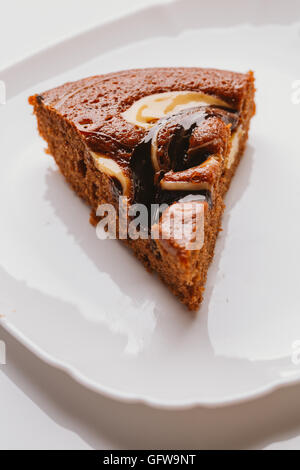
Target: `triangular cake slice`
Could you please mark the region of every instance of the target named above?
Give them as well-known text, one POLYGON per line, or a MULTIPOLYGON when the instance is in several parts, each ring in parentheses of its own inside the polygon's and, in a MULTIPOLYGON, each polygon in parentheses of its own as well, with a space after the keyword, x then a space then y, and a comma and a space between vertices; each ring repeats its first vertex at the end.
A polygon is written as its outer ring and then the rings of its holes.
POLYGON ((88 203, 92 210, 91 222, 97 223, 97 208, 103 203, 112 205, 120 216, 120 199, 125 202, 126 215, 135 204, 143 204, 151 215, 139 225, 141 236, 135 238, 117 235, 128 244, 147 269, 155 271, 181 301, 192 310, 196 310, 202 301, 208 268, 211 261, 224 207, 223 199, 243 153, 247 139, 250 121, 255 112, 254 95, 255 90, 253 72, 244 74, 212 69, 190 68, 155 68, 131 70, 96 76, 65 84, 49 91, 30 97, 38 123, 39 130, 62 173, 78 195, 88 203), (161 210, 150 210, 162 204, 161 210))

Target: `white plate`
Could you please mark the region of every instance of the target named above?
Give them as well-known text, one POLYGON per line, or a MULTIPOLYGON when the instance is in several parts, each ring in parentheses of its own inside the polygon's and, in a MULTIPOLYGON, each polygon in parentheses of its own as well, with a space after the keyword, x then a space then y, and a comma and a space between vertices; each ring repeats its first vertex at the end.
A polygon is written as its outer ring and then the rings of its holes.
POLYGON ((0 111, 1 140, 0 207, 2 229, 0 251, 0 271, 2 325, 34 352, 48 362, 65 370, 86 386, 119 399, 131 401, 141 400, 155 406, 181 407, 199 404, 214 406, 257 396, 280 385, 300 380, 300 368, 292 362, 293 343, 300 339, 300 291, 299 287, 300 225, 298 216, 300 193, 299 123, 300 106, 292 103, 292 83, 300 77, 300 49, 299 2, 290 2, 289 9, 282 2, 238 1, 214 2, 211 7, 207 2, 184 0, 166 6, 154 7, 80 35, 26 60, 0 75, 7 83, 10 100, 0 111), (51 158, 43 153, 44 144, 37 135, 36 124, 26 100, 28 95, 77 78, 124 68, 167 65, 208 66, 244 71, 254 69, 257 79, 257 115, 253 120, 248 148, 227 197, 227 208, 213 263, 209 272, 205 300, 199 313, 195 316, 185 310, 155 277, 149 274, 118 241, 99 241, 89 221, 89 210, 70 190, 58 172, 51 158))

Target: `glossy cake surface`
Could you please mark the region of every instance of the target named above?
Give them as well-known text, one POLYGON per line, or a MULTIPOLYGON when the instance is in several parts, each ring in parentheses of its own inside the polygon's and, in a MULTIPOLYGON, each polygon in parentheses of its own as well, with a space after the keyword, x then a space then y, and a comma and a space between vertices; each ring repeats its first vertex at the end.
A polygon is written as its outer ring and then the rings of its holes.
POLYGON ((80 132, 84 133, 95 151, 108 152, 113 155, 117 147, 122 148, 125 152, 132 149, 144 137, 146 130, 142 128, 138 128, 122 118, 122 113, 138 100, 146 96, 171 91, 195 91, 218 97, 228 103, 229 107, 240 110, 245 98, 245 90, 249 83, 249 76, 245 74, 209 69, 185 68, 159 68, 155 69, 130 70, 93 77, 66 84, 46 92, 41 95, 45 104, 52 107, 68 120, 73 123, 80 132), (108 141, 103 141, 103 135, 107 136, 108 141), (89 132, 96 135, 89 136, 89 132), (97 140, 97 133, 101 134, 97 140))

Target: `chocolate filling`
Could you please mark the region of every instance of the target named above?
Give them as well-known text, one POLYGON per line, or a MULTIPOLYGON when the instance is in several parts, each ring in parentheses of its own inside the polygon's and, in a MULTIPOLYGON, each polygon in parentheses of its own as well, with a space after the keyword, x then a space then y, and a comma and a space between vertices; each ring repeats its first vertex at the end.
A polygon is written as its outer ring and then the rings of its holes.
MULTIPOLYGON (((205 162, 211 154, 208 146, 191 147, 190 142, 192 134, 195 128, 199 126, 207 119, 211 117, 216 117, 220 119, 227 125, 231 125, 231 132, 235 131, 239 122, 239 113, 216 106, 201 106, 193 108, 186 109, 161 119, 151 129, 140 143, 135 148, 132 155, 130 165, 133 173, 134 191, 134 202, 146 205, 149 210, 152 203, 169 205, 189 195, 202 195, 207 201, 210 207, 212 207, 212 199, 210 191, 183 191, 161 190, 158 183, 166 172, 172 170, 176 172, 185 170, 201 164, 205 162), (151 158, 151 147, 155 138, 157 147, 159 171, 155 172, 151 158), (160 136, 162 136, 162 142, 158 141, 160 136)), ((149 219, 150 225, 154 222, 149 219)))

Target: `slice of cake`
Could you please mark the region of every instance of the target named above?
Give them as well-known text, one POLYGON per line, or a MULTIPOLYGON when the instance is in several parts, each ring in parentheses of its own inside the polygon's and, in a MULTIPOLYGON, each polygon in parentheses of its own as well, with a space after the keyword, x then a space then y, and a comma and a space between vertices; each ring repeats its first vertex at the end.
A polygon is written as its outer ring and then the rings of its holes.
POLYGON ((125 231, 125 236, 117 228, 117 237, 124 240, 148 269, 155 271, 181 301, 191 309, 197 309, 202 300, 208 268, 211 261, 224 207, 223 199, 243 153, 247 139, 250 120, 255 111, 254 96, 255 89, 253 73, 236 73, 212 69, 190 68, 151 68, 125 71, 92 77, 66 84, 29 98, 37 118, 39 131, 64 176, 79 196, 83 198, 92 209, 91 222, 97 224, 100 204, 111 204, 116 210, 117 218, 121 218, 121 210, 132 221, 131 209, 138 203, 147 209, 147 218, 139 222, 139 236, 132 237, 125 231))

